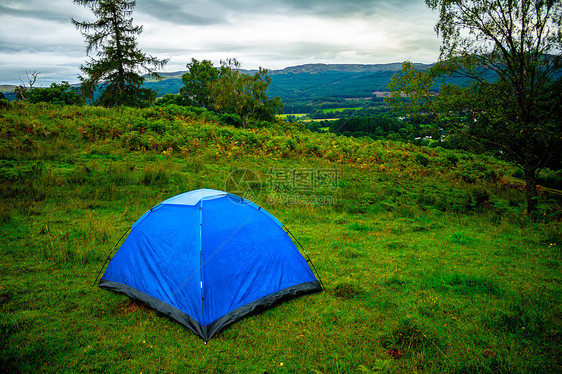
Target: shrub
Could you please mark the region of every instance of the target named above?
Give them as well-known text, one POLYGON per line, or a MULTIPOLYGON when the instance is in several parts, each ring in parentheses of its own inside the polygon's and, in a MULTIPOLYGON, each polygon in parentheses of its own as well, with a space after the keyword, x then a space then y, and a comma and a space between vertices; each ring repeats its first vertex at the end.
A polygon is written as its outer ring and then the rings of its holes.
POLYGON ((43 102, 61 105, 81 105, 85 102, 77 93, 76 89, 72 88, 68 82, 63 82, 60 84, 52 83, 49 88, 37 88, 21 90, 21 94, 20 98, 32 103, 38 103, 43 102))
POLYGON ((240 116, 236 114, 226 113, 225 113, 220 116, 220 122, 225 125, 228 125, 236 127, 241 127, 242 125, 242 121, 240 116))
POLYGON ((557 170, 559 171, 554 172, 550 170, 545 170, 538 176, 537 180, 540 185, 546 186, 552 188, 558 189, 562 189, 562 170, 557 170))
POLYGON ((450 154, 446 156, 447 161, 453 166, 456 166, 459 161, 459 159, 457 155, 453 154, 450 154))
POLYGON ((428 157, 423 154, 419 153, 418 152, 415 156, 415 158, 416 162, 425 167, 429 165, 429 161, 428 157))
POLYGON ((520 179, 524 179, 524 174, 523 170, 522 170, 518 168, 512 174, 513 177, 520 179))
POLYGON ((1 91, 0 93, 0 109, 8 107, 10 103, 9 101, 1 91))
POLYGON ((169 94, 169 93, 156 100, 154 106, 164 107, 173 105, 180 106, 188 106, 192 105, 192 101, 189 97, 185 95, 175 94, 169 94))

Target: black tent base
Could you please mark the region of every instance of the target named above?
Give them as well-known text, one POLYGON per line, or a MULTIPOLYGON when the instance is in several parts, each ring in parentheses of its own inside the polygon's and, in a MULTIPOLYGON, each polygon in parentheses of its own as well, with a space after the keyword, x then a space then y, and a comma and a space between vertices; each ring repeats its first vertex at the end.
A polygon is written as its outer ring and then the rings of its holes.
POLYGON ((259 313, 276 305, 281 302, 307 294, 322 291, 323 289, 318 281, 304 283, 289 287, 272 294, 266 296, 240 307, 232 311, 208 325, 204 326, 185 313, 163 301, 123 284, 102 279, 98 286, 115 292, 124 294, 145 304, 157 311, 175 320, 190 329, 206 343, 215 335, 228 326, 245 317, 259 313))

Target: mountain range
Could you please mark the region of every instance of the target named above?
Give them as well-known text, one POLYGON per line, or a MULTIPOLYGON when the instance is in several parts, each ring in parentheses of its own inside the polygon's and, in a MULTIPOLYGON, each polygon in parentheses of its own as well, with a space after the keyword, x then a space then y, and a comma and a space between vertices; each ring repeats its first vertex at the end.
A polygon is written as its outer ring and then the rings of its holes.
MULTIPOLYGON (((268 96, 273 97, 278 96, 282 99, 287 100, 322 97, 360 98, 373 96, 375 92, 388 91, 387 86, 393 75, 401 70, 402 63, 390 63, 388 64, 365 65, 353 64, 308 64, 289 67, 279 70, 269 70, 268 74, 271 78, 271 83, 268 92, 268 96)), ((179 71, 177 72, 160 74, 165 78, 160 81, 147 81, 144 86, 156 90, 160 96, 169 93, 178 93, 183 84, 180 77, 187 71, 179 71)), ((416 64, 419 69, 428 69, 432 65, 416 64)), ((253 74, 256 70, 244 70, 245 73, 253 74)))
MULTIPOLYGON (((284 100, 295 100, 312 99, 320 97, 347 98, 355 98, 372 97, 374 93, 388 91, 387 86, 393 75, 401 70, 401 63, 365 65, 355 64, 309 64, 293 66, 278 70, 269 70, 268 74, 271 78, 271 83, 268 92, 268 96, 273 97, 277 96, 284 100)), ((159 81, 148 79, 144 82, 145 87, 154 89, 160 97, 168 93, 176 94, 183 85, 181 77, 186 71, 159 73, 164 78, 159 81)), ((14 96, 11 93, 16 86, 2 86, 2 91, 9 97, 14 96)), ((419 69, 428 69, 432 65, 416 64, 419 69)), ((257 70, 244 70, 245 73, 252 74, 257 70)))

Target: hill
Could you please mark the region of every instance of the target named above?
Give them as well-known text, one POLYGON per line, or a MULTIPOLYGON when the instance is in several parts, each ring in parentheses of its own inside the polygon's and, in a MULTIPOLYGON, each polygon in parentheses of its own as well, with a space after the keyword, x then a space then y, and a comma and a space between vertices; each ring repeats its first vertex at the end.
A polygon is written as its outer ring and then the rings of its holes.
MULTIPOLYGON (((319 97, 346 98, 356 98, 371 97, 376 91, 388 91, 387 86, 392 76, 401 70, 401 63, 393 63, 389 64, 366 65, 352 64, 309 64, 290 67, 279 70, 270 70, 271 84, 267 94, 273 97, 278 96, 284 101, 297 99, 304 101, 319 97)), ((147 81, 146 86, 157 91, 160 96, 169 93, 178 93, 183 84, 180 77, 186 71, 180 71, 162 74, 167 78, 161 81, 147 81)), ((432 65, 416 64, 421 68, 428 68, 432 65)), ((253 73, 252 69, 244 71, 248 73, 253 73)))
MULTIPOLYGON (((372 97, 375 92, 388 91, 387 86, 392 76, 401 70, 401 63, 391 63, 387 64, 364 65, 356 64, 308 64, 289 67, 279 70, 270 70, 269 75, 272 81, 267 95, 273 97, 278 96, 285 102, 297 101, 302 102, 309 102, 319 97, 340 98, 361 98, 372 97)), ((185 71, 161 73, 163 80, 146 79, 144 86, 156 90, 159 96, 169 93, 176 94, 183 85, 181 78, 185 71)), ((14 86, 2 86, 2 91, 8 93, 14 90, 14 86)), ((432 65, 416 64, 419 68, 426 69, 432 65)), ((253 69, 243 71, 249 74, 254 73, 253 69)), ((8 96, 13 99, 13 95, 8 96)))
POLYGON ((16 88, 18 86, 12 85, 0 85, 0 92, 4 93, 8 93, 13 92, 16 88))
POLYGON ((440 373, 485 372, 558 372, 562 371, 561 268, 562 229, 559 203, 541 195, 541 211, 534 221, 524 214, 524 193, 510 166, 491 157, 389 141, 377 141, 310 132, 297 125, 280 122, 244 130, 223 124, 216 115, 201 109, 178 107, 138 109, 15 104, 0 110, 0 302, 0 372, 257 372, 346 372, 440 373), (323 280, 327 291, 296 299, 234 324, 217 335, 208 345, 177 323, 128 298, 91 286, 113 246, 139 216, 161 201, 182 192, 202 187, 231 190, 239 187, 254 194, 252 200, 284 222, 304 246, 323 280))

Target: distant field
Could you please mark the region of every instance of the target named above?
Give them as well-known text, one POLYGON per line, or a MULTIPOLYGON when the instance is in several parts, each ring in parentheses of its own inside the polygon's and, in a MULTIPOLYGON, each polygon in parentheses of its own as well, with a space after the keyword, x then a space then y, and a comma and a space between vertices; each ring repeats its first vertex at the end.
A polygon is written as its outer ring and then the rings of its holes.
POLYGON ((0 85, 0 92, 4 93, 9 92, 13 92, 17 86, 13 85, 0 85))
POLYGON ((301 117, 306 117, 309 115, 306 113, 299 113, 297 114, 281 114, 276 117, 278 117, 282 119, 286 119, 289 116, 293 116, 298 118, 301 117))
POLYGON ((286 120, 288 116, 293 116, 297 118, 300 122, 305 122, 303 123, 310 122, 333 121, 340 119, 339 118, 321 119, 312 119, 308 117, 308 114, 304 113, 300 113, 302 114, 283 114, 276 116, 279 118, 286 120))
POLYGON ((348 110, 360 110, 364 108, 360 107, 352 107, 350 108, 335 108, 325 109, 321 110, 325 113, 327 113, 342 112, 348 110))
POLYGON ((301 120, 301 122, 316 122, 331 121, 335 121, 339 119, 339 118, 320 119, 312 119, 309 118, 301 120))

